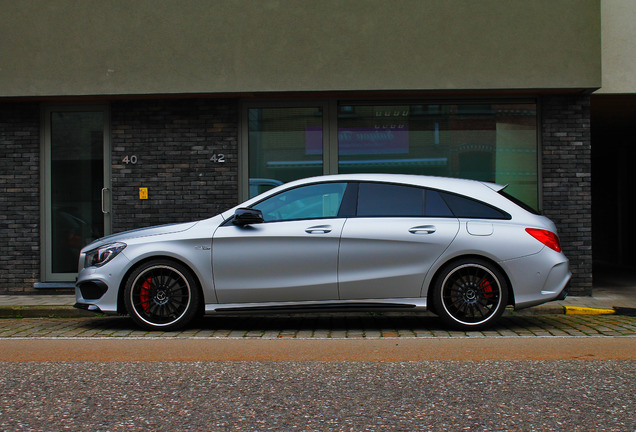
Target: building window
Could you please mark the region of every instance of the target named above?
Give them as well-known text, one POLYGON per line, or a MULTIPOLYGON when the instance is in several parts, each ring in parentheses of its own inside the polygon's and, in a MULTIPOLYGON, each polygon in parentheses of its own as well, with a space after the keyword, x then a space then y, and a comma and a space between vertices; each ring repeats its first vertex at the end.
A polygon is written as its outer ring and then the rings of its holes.
POLYGON ((341 105, 338 110, 338 173, 366 172, 418 174, 465 178, 510 185, 506 191, 535 208, 538 206, 537 139, 536 106, 532 104, 498 104, 464 105, 459 104, 401 105, 341 105))
POLYGON ((246 107, 247 139, 244 148, 248 155, 249 196, 253 196, 278 184, 305 177, 327 173, 397 173, 444 176, 473 179, 509 185, 506 191, 534 208, 539 209, 538 189, 537 112, 535 103, 448 103, 428 104, 406 103, 348 103, 340 100, 327 103, 306 104, 301 107, 246 107))
POLYGON ((319 175, 323 174, 323 107, 313 107, 269 108, 249 108, 247 113, 248 121, 249 197, 254 196, 280 184, 304 177, 319 175))

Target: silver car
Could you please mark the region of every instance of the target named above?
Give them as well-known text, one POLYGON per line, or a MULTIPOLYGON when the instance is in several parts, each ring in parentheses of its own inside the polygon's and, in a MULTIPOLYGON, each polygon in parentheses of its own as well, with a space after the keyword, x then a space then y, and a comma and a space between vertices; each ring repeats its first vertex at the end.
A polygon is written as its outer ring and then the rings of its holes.
POLYGON ((433 310, 446 325, 471 330, 494 324, 509 304, 518 309, 564 298, 571 274, 553 223, 505 194, 503 186, 477 181, 436 177, 381 174, 327 176, 305 179, 281 185, 207 220, 128 231, 98 240, 81 250, 75 307, 103 313, 128 313, 139 326, 153 330, 173 330, 183 327, 202 314, 273 311, 354 310, 433 310))

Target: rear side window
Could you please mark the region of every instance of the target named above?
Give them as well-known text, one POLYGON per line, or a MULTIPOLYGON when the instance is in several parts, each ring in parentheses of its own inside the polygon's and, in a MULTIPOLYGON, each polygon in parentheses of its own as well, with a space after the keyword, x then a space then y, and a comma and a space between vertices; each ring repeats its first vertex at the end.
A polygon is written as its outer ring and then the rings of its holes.
POLYGON ((438 192, 418 187, 378 183, 360 183, 358 191, 357 217, 453 217, 452 213, 438 192))
POLYGON ((444 192, 440 192, 440 194, 454 215, 458 218, 489 219, 504 219, 508 220, 512 217, 507 213, 494 207, 471 198, 444 192))
POLYGON ((387 184, 375 183, 361 183, 359 187, 357 214, 360 217, 378 217, 382 216, 386 217, 395 216, 422 216, 424 211, 424 190, 419 188, 387 184))

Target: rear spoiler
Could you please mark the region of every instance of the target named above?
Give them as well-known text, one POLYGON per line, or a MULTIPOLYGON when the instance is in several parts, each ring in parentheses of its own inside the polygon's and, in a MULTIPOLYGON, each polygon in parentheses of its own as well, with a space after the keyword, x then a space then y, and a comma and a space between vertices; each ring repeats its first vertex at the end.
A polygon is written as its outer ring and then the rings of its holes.
POLYGON ((487 182, 483 182, 481 183, 485 185, 496 192, 499 192, 503 190, 509 186, 509 184, 502 185, 494 183, 487 182))

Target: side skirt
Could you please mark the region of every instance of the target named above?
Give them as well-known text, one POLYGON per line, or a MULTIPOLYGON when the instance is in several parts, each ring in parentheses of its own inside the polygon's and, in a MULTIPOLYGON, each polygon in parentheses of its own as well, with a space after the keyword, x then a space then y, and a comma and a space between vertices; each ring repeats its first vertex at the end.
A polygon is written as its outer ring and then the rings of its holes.
POLYGON ((291 302, 251 303, 217 304, 206 304, 205 309, 205 314, 224 313, 251 312, 281 312, 288 311, 293 312, 306 311, 310 312, 335 311, 364 310, 368 311, 377 310, 402 310, 423 311, 427 310, 427 303, 426 298, 400 298, 396 299, 367 299, 291 302))

